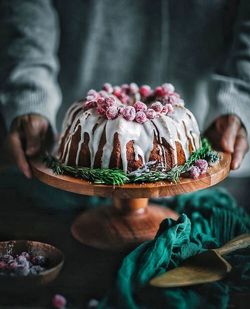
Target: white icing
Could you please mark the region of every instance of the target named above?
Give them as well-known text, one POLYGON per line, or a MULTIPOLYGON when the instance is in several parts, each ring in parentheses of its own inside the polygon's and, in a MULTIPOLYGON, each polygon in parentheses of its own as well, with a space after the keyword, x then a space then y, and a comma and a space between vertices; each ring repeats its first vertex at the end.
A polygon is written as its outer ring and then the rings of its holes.
POLYGON ((158 150, 161 157, 161 161, 166 167, 167 161, 166 154, 162 139, 163 137, 172 149, 174 156, 174 166, 178 163, 177 159, 176 142, 180 143, 184 152, 186 161, 190 157, 188 137, 192 144, 193 149, 196 150, 200 145, 200 135, 197 123, 192 113, 182 106, 174 106, 174 113, 170 115, 160 114, 159 117, 149 120, 142 124, 132 121, 127 121, 121 116, 113 120, 108 120, 97 114, 95 107, 84 112, 81 107, 83 103, 76 103, 71 107, 66 116, 67 119, 64 122, 64 135, 67 129, 70 128, 64 141, 64 147, 61 156, 61 160, 66 164, 68 162, 72 139, 74 135, 80 127, 80 138, 75 156, 75 161, 76 167, 79 163, 81 154, 81 149, 85 133, 89 134, 89 141, 88 146, 90 154, 91 163, 91 167, 94 167, 95 158, 98 150, 102 135, 105 134, 106 142, 103 148, 101 163, 102 168, 108 168, 110 164, 110 160, 113 149, 114 136, 117 132, 120 144, 122 164, 124 172, 128 170, 127 155, 127 146, 128 142, 133 141, 135 160, 142 159, 143 164, 148 163, 153 147, 155 137, 158 144, 158 150), (77 113, 73 120, 73 115, 77 112, 77 113))

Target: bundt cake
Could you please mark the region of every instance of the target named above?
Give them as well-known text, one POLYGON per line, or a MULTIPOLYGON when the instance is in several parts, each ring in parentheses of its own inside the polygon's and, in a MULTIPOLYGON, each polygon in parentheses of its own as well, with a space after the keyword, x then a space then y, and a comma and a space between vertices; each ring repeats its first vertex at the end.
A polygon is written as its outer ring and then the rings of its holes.
POLYGON ((184 107, 184 103, 171 84, 164 84, 153 89, 146 85, 139 87, 134 83, 129 85, 115 86, 106 83, 101 91, 90 90, 86 98, 75 103, 68 109, 63 125, 63 132, 59 143, 58 158, 61 163, 73 166, 100 168, 119 168, 127 172, 134 171, 150 161, 156 161, 164 166, 167 171, 177 165, 184 164, 192 152, 196 151, 200 146, 200 134, 196 119, 190 111, 184 107))

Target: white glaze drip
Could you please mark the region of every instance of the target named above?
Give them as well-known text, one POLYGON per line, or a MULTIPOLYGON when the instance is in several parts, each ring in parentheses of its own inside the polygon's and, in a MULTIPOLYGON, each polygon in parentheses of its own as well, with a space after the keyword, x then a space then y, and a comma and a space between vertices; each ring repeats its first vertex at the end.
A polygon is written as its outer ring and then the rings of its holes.
POLYGON ((106 142, 103 147, 101 162, 102 168, 108 168, 110 164, 110 160, 112 153, 115 134, 117 133, 120 145, 122 165, 124 171, 128 171, 127 154, 127 144, 131 141, 133 141, 135 160, 142 159, 143 164, 148 162, 153 149, 154 137, 157 139, 159 153, 161 157, 161 161, 166 167, 167 161, 166 154, 163 143, 163 137, 172 149, 174 157, 174 166, 178 162, 177 157, 176 142, 180 143, 185 155, 186 160, 190 157, 189 148, 189 144, 188 137, 195 151, 200 145, 200 135, 197 123, 192 113, 182 106, 174 106, 174 113, 170 115, 166 115, 162 114, 158 117, 141 124, 133 121, 127 121, 121 116, 113 120, 108 120, 97 114, 96 109, 90 109, 84 112, 80 105, 81 103, 76 103, 67 114, 67 118, 64 123, 64 135, 68 127, 70 128, 64 141, 64 149, 60 159, 67 164, 71 147, 72 138, 80 126, 80 138, 75 159, 75 164, 78 165, 80 160, 82 143, 84 142, 84 136, 86 132, 89 137, 88 147, 90 152, 91 167, 94 167, 96 154, 99 148, 100 142, 103 134, 105 134, 106 142), (81 108, 74 118, 71 117, 81 108))

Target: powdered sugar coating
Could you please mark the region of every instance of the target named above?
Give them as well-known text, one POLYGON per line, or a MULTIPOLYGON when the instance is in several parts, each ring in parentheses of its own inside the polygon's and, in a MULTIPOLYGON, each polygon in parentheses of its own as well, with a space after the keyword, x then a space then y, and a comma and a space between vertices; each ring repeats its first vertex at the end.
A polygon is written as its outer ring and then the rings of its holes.
POLYGON ((138 113, 138 111, 143 111, 143 112, 147 111, 147 105, 144 103, 140 101, 136 101, 134 105, 133 105, 135 109, 138 113))
POLYGON ((196 179, 200 176, 201 172, 199 168, 200 167, 194 166, 192 166, 189 171, 189 174, 191 178, 196 179))
POLYGON ((111 106, 109 107, 108 107, 106 111, 106 115, 107 119, 112 120, 116 118, 117 118, 118 114, 118 108, 115 106, 111 106))
POLYGON ((134 107, 132 106, 126 106, 122 112, 123 118, 129 121, 133 121, 134 120, 136 115, 136 111, 134 107))
POLYGON ((163 106, 161 102, 157 101, 153 103, 152 102, 151 107, 152 109, 159 113, 162 112, 163 106))
POLYGON ((200 159, 196 161, 194 165, 200 169, 200 173, 203 174, 205 174, 207 171, 208 167, 208 163, 207 161, 203 159, 200 159))
POLYGON ((136 113, 135 120, 136 122, 141 124, 146 122, 148 120, 146 115, 143 111, 139 111, 136 113))
POLYGON ((101 91, 97 92, 96 90, 92 89, 88 91, 86 99, 83 103, 84 111, 94 108, 98 114, 107 119, 112 120, 120 116, 129 121, 135 121, 139 123, 143 123, 148 119, 153 119, 160 116, 162 114, 168 114, 170 115, 174 113, 174 106, 177 105, 183 106, 184 102, 176 92, 173 85, 169 83, 165 83, 157 87, 152 91, 151 87, 147 85, 142 85, 140 88, 136 83, 124 84, 120 86, 113 86, 109 83, 105 83, 103 86, 101 91), (135 115, 139 112, 145 113, 143 114, 135 115))

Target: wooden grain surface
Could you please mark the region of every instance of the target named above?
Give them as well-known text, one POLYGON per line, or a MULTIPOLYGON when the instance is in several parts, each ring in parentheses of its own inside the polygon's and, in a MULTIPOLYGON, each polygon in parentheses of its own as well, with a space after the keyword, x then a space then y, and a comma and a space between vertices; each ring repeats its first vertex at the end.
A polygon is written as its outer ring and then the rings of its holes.
POLYGON ((120 186, 94 184, 90 182, 69 176, 55 175, 52 170, 46 167, 41 161, 37 160, 32 161, 31 164, 34 175, 41 181, 51 186, 64 190, 85 195, 105 197, 130 198, 141 198, 171 196, 194 191, 212 186, 218 183, 227 177, 230 169, 231 155, 226 153, 220 153, 221 159, 219 163, 214 167, 210 167, 207 174, 201 176, 197 179, 183 178, 177 183, 171 183, 167 181, 162 181, 154 183, 138 184, 127 184, 120 186))

